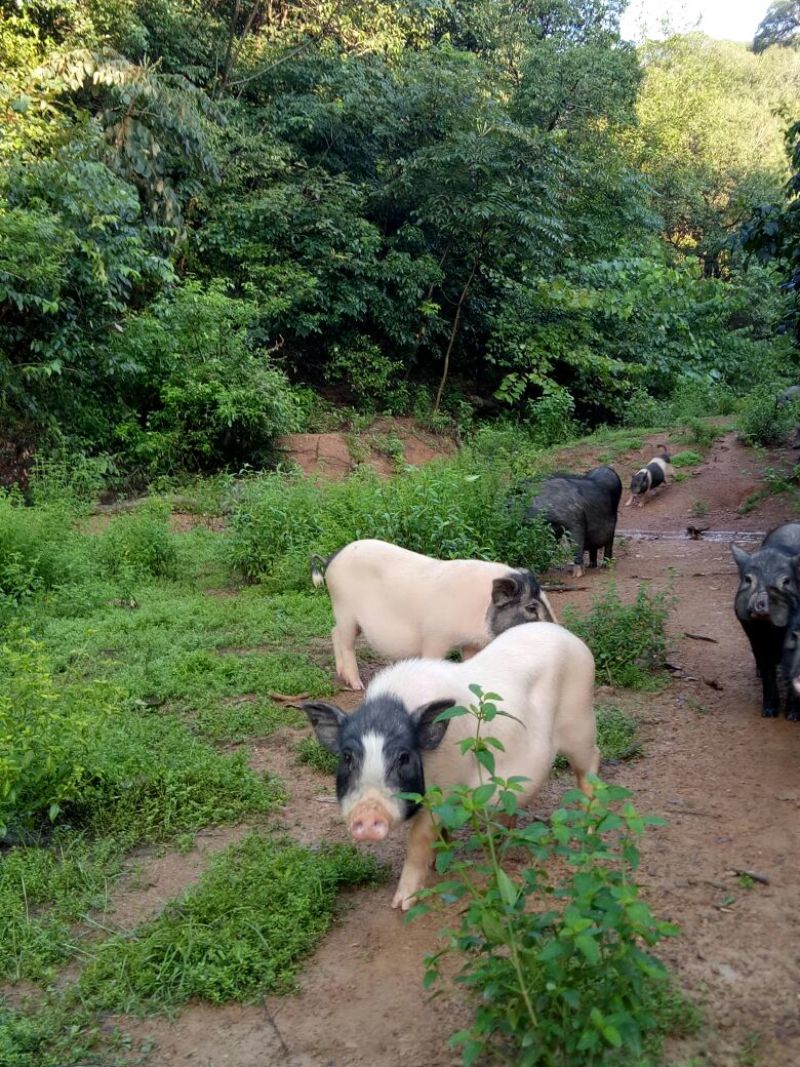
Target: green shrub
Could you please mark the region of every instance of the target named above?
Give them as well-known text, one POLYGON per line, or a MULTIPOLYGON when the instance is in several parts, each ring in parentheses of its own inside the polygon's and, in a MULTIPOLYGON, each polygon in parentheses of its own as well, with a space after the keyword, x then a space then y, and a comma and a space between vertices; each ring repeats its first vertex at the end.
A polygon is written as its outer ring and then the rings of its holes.
POLYGON ((301 476, 274 474, 251 479, 232 517, 231 558, 235 568, 249 578, 269 576, 287 589, 308 585, 308 558, 313 551, 328 555, 357 538, 376 537, 437 558, 483 558, 544 570, 561 554, 550 527, 542 520, 524 524, 518 508, 508 506, 508 488, 502 475, 492 465, 472 461, 470 456, 435 463, 383 481, 370 470, 361 470, 340 483, 316 484, 301 476))
POLYGON ((443 958, 456 955, 461 966, 455 979, 470 992, 475 1010, 470 1024, 451 1036, 451 1043, 462 1048, 464 1067, 491 1059, 521 1067, 562 1067, 565 1063, 593 1067, 611 1063, 639 1067, 658 1049, 667 1030, 686 1028, 693 1018, 662 963, 650 951, 661 939, 677 934, 676 926, 656 919, 632 878, 640 860, 636 841, 648 825, 661 825, 663 820, 640 816, 631 804, 629 791, 595 780, 592 800, 572 790, 548 823, 535 822, 509 830, 497 817, 516 814, 520 781, 496 777, 490 722, 500 712, 501 697, 493 698, 476 687, 477 705, 445 711, 446 716, 472 714, 477 722, 476 736, 466 745, 484 769, 478 788, 458 787, 446 795, 438 788, 429 789, 423 801, 445 832, 436 844, 436 868, 446 879, 422 894, 411 915, 428 912, 437 901, 448 905, 447 918, 452 921, 452 904, 458 902, 459 926, 448 931, 446 948, 426 958, 425 987, 438 981, 443 958), (507 866, 510 850, 525 850, 527 863, 507 866), (465 843, 452 832, 463 828, 470 831, 465 843))
POLYGON ((542 397, 528 406, 532 438, 538 444, 544 448, 563 443, 579 435, 579 427, 574 418, 575 404, 573 397, 568 390, 555 384, 548 384, 544 388, 542 397))
POLYGON ((737 427, 743 440, 749 445, 774 446, 783 443, 793 429, 800 421, 800 413, 797 402, 791 402, 779 407, 776 401, 776 389, 768 386, 758 386, 744 402, 737 419, 737 427))
POLYGON ((137 930, 132 938, 115 937, 104 942, 82 973, 79 985, 83 998, 98 1008, 127 1010, 177 1005, 197 996, 217 1004, 232 1000, 249 1001, 266 994, 292 992, 299 959, 310 952, 329 927, 339 888, 375 883, 382 875, 374 857, 357 852, 352 846, 332 846, 313 851, 288 842, 253 833, 215 858, 200 883, 177 902, 170 904, 158 919, 137 930))
POLYGON ((563 623, 585 641, 594 655, 598 679, 602 684, 639 689, 652 687, 655 673, 663 669, 667 647, 665 624, 671 602, 671 596, 665 592, 648 593, 646 584, 641 583, 634 603, 622 605, 615 582, 610 583, 606 592, 596 597, 589 614, 581 615, 569 604, 563 612, 563 623))
POLYGON ((129 320, 125 333, 114 342, 114 359, 141 367, 142 388, 159 394, 144 427, 134 414, 118 426, 117 435, 124 453, 149 475, 261 463, 271 459, 275 437, 299 428, 303 418, 284 373, 271 364, 268 354, 259 347, 253 330, 259 315, 254 303, 229 296, 223 282, 204 289, 196 283, 187 283, 149 310, 129 320))
POLYGON ((173 578, 176 572, 177 556, 174 540, 168 524, 170 509, 163 501, 149 500, 129 514, 116 517, 99 541, 99 557, 108 573, 115 577, 131 580, 138 580, 149 577, 173 578))
POLYGON ((41 645, 28 638, 0 646, 0 838, 11 825, 27 826, 46 815, 54 821, 64 804, 78 797, 87 777, 93 740, 111 710, 111 691, 102 683, 78 686, 56 683, 41 645))

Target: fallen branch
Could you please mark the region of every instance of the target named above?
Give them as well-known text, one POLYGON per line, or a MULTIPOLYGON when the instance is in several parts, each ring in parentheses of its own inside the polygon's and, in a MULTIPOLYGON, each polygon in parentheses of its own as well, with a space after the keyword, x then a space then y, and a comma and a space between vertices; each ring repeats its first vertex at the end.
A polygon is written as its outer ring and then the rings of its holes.
POLYGON ((573 592, 578 591, 587 591, 590 586, 578 586, 570 584, 542 584, 541 588, 546 591, 556 592, 567 591, 573 592))
POLYGON ((269 698, 278 703, 287 704, 291 705, 299 701, 308 699, 310 693, 306 692, 292 695, 269 691, 268 694, 269 698))
POLYGON ((687 638, 699 641, 707 642, 712 643, 720 643, 717 639, 703 635, 688 632, 684 632, 683 636, 687 638))
POLYGON ((769 877, 760 874, 752 870, 733 867, 731 869, 734 874, 748 877, 754 881, 764 885, 769 885, 770 881, 769 877))

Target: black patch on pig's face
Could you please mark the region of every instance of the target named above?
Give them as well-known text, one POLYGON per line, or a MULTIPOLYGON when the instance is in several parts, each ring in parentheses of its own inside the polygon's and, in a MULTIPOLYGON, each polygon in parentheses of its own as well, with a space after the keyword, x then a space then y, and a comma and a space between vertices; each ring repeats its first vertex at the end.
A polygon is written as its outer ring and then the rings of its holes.
POLYGON ((528 570, 509 571, 508 575, 494 580, 492 587, 492 598, 486 614, 487 631, 494 637, 515 626, 538 621, 554 621, 543 602, 539 583, 532 571, 528 570))
MULTIPOLYGON (((340 756, 336 776, 337 796, 340 803, 372 788, 389 795, 400 793, 425 793, 425 783, 422 753, 437 747, 445 735, 448 723, 435 723, 436 716, 454 704, 454 700, 441 700, 423 706, 410 713, 399 698, 388 694, 366 699, 354 713, 346 715, 335 706, 315 703, 303 705, 321 742, 340 756), (336 738, 333 745, 325 743, 331 739, 326 730, 336 721, 336 738), (324 725, 322 735, 318 724, 321 719, 324 725)), ((396 799, 403 819, 408 819, 418 810, 419 805, 405 799, 396 799)))
POLYGON ((649 485, 649 481, 647 469, 643 468, 632 476, 630 487, 631 492, 635 495, 641 495, 647 492, 649 485))
POLYGON ((732 551, 740 573, 740 582, 735 599, 735 611, 738 618, 745 620, 764 620, 779 628, 787 627, 792 609, 798 598, 798 589, 793 558, 783 552, 769 548, 759 550, 750 555, 733 545, 732 551))

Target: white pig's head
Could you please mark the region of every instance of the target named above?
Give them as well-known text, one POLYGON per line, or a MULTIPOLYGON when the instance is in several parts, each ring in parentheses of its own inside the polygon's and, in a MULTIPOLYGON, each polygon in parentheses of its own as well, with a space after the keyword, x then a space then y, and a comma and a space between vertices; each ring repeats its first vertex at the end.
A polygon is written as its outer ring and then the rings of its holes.
POLYGON ((441 743, 449 722, 435 722, 437 716, 456 702, 452 700, 439 700, 409 711, 398 697, 386 694, 367 699, 351 716, 332 704, 313 702, 302 705, 311 722, 319 742, 329 751, 339 756, 336 779, 339 804, 354 841, 381 840, 395 827, 415 813, 419 805, 398 795, 405 793, 423 794, 426 789, 422 756, 424 751, 434 749, 441 743))

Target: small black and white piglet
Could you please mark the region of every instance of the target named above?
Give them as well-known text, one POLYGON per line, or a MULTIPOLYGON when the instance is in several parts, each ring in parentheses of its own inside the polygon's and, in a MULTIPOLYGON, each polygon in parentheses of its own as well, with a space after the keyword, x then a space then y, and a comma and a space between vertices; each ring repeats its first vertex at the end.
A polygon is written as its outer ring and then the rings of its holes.
POLYGON ((567 756, 582 790, 592 791, 586 776, 597 773, 599 762, 593 705, 594 659, 582 640, 556 624, 542 622, 510 628, 471 659, 462 663, 423 659, 406 660, 384 670, 373 679, 359 708, 349 716, 336 706, 314 701, 303 706, 322 745, 339 756, 337 791, 340 807, 354 841, 382 841, 392 829, 410 820, 405 862, 392 906, 408 909, 416 892, 423 886, 432 860, 436 829, 429 813, 397 794, 422 793, 432 784, 446 790, 459 784, 474 788, 481 783, 480 769, 472 754, 462 754, 458 743, 475 732, 475 722, 469 715, 437 723, 439 712, 455 704, 466 706, 475 702, 470 683, 501 696, 500 706, 515 718, 500 716, 491 722, 491 732, 505 747, 496 753, 496 773, 501 777, 525 777, 520 802, 535 794, 547 779, 557 753, 567 756))
POLYGON ((665 449, 661 454, 653 458, 647 465, 636 472, 632 477, 630 487, 630 496, 625 506, 630 506, 634 499, 643 507, 645 503, 647 493, 654 490, 667 483, 667 478, 674 473, 669 455, 665 449))

